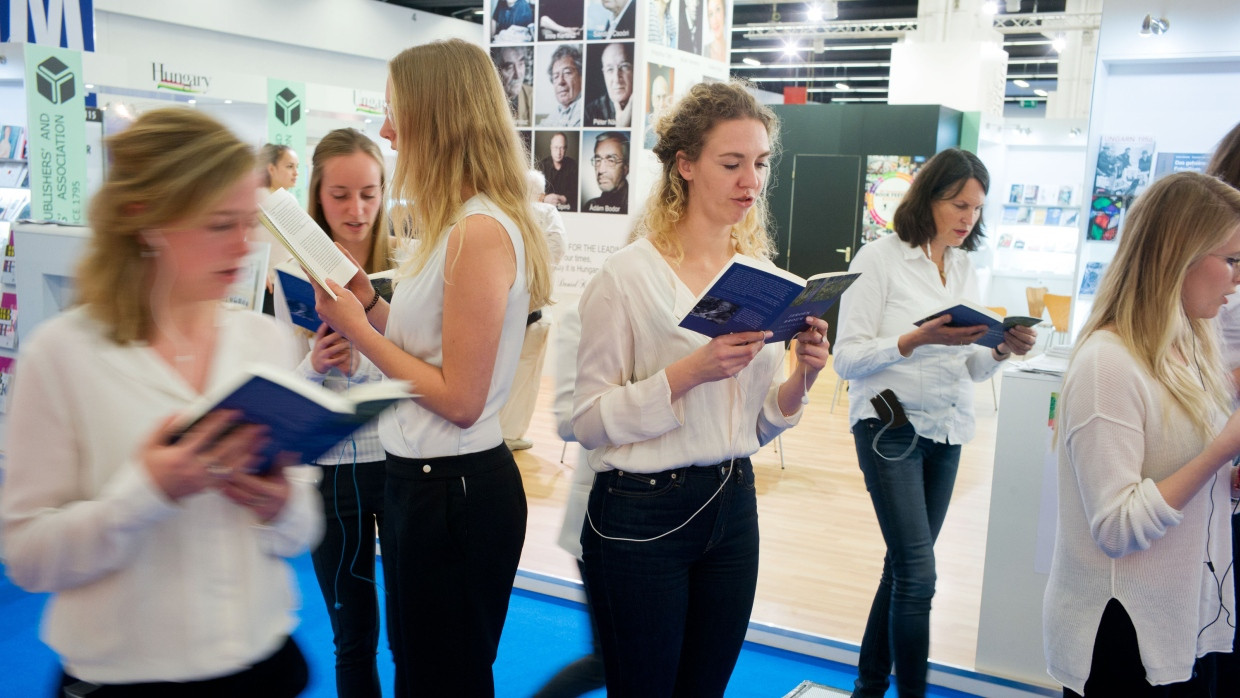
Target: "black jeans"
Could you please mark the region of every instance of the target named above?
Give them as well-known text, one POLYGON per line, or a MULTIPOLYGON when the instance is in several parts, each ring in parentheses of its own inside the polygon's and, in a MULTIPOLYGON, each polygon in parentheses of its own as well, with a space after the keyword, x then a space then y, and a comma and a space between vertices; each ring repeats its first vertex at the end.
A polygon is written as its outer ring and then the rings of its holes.
POLYGON ((756 587, 759 541, 754 474, 748 457, 730 463, 682 468, 651 474, 610 471, 597 474, 590 494, 587 520, 581 536, 587 585, 600 632, 608 693, 613 698, 659 698, 669 696, 722 696, 740 652, 747 629, 756 587))
POLYGON ((511 452, 502 444, 488 451, 446 458, 408 459, 388 454, 382 560, 388 599, 388 631, 394 657, 396 696, 494 696, 492 670, 525 537, 527 506, 521 476, 511 452))
POLYGON ((1118 696, 1129 698, 1213 698, 1213 661, 1208 657, 1197 660, 1192 677, 1186 682, 1156 686, 1151 686, 1146 679, 1146 673, 1141 659, 1136 631, 1127 612, 1118 600, 1112 598, 1105 608, 1098 629, 1092 654, 1090 673, 1084 688, 1084 694, 1078 694, 1070 689, 1064 688, 1064 698, 1088 698, 1118 696))
POLYGON ((938 443, 918 436, 911 425, 883 431, 875 449, 875 439, 884 425, 878 419, 864 419, 852 427, 859 462, 886 546, 883 570, 863 635, 853 696, 857 698, 883 696, 894 661, 899 697, 918 698, 925 695, 927 679, 930 611, 937 578, 934 545, 946 515, 958 467, 961 446, 938 443), (915 439, 918 444, 906 457, 896 460, 915 439))
POLYGON ((333 631, 337 695, 341 698, 380 698, 381 692, 377 664, 377 654, 380 632, 380 613, 375 584, 375 525, 382 525, 385 484, 385 461, 322 466, 323 477, 319 484, 325 518, 324 538, 312 554, 313 565, 333 631))
POLYGON ((300 694, 308 684, 309 672, 305 659, 291 636, 274 654, 251 667, 234 674, 213 679, 183 683, 171 682, 96 685, 86 684, 62 671, 61 677, 54 698, 156 698, 291 698, 300 694))

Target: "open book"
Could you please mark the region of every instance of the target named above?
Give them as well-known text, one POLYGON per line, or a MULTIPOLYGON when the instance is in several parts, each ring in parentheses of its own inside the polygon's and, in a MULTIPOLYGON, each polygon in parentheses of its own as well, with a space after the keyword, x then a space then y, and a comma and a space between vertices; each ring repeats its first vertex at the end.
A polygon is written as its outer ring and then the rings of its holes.
MULTIPOLYGON (((276 269, 276 278, 284 298, 284 304, 288 311, 288 318, 283 317, 282 309, 277 311, 277 317, 315 333, 323 322, 317 313, 313 287, 300 267, 293 262, 284 264, 278 265, 276 269)), ((391 301, 395 270, 388 270, 369 275, 372 286, 384 300, 391 301)))
POLYGON ((300 462, 311 463, 355 430, 378 416, 383 410, 401 400, 414 397, 409 384, 403 381, 385 381, 361 384, 337 393, 295 375, 270 366, 255 364, 247 367, 230 380, 207 392, 187 407, 178 421, 179 431, 183 433, 212 411, 219 409, 239 410, 244 413, 238 423, 267 425, 269 442, 262 451, 263 461, 257 468, 260 474, 269 470, 279 452, 300 453, 300 462))
POLYGON ((735 332, 770 330, 775 334, 766 343, 786 341, 807 327, 805 318, 811 315, 820 317, 859 276, 861 272, 838 272, 819 274, 805 279, 784 270, 762 264, 738 253, 714 279, 678 326, 712 337, 735 332))
POLYGON ((326 284, 326 279, 331 279, 344 287, 356 273, 357 268, 330 238, 300 206, 292 194, 282 188, 272 193, 260 203, 259 220, 310 275, 318 283, 335 299, 335 295, 326 284))
POLYGON ((952 316, 952 321, 946 326, 953 327, 965 327, 985 325, 989 328, 987 333, 973 343, 995 349, 1002 342, 1006 330, 1016 326, 1033 327, 1041 323, 1042 319, 1025 316, 1016 316, 1002 317, 987 308, 966 300, 962 299, 954 302, 952 306, 932 313, 913 324, 919 325, 945 314, 952 316))

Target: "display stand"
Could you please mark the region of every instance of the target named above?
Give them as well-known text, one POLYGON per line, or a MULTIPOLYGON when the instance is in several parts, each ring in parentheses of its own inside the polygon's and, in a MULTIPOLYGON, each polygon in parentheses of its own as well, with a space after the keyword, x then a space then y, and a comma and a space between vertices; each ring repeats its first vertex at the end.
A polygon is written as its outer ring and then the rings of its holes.
POLYGON ((1055 685, 1047 673, 1042 644, 1042 603, 1049 570, 1050 550, 1053 544, 1056 511, 1054 453, 1050 446, 1049 416, 1062 384, 1062 376, 1027 373, 1012 367, 1004 371, 1002 399, 999 410, 985 561, 977 643, 976 671, 1049 687, 1055 685))

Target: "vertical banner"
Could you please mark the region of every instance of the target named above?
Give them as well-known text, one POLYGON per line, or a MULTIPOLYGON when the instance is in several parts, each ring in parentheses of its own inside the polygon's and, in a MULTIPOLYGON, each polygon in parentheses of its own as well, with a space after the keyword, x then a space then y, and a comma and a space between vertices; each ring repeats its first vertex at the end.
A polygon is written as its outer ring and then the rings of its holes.
POLYGON ((81 76, 81 54, 76 51, 28 43, 24 48, 28 135, 28 145, 32 218, 74 224, 83 224, 87 177, 85 131, 86 114, 81 76))
POLYGON ((267 127, 268 141, 275 144, 290 146, 296 153, 300 162, 297 183, 291 192, 304 208, 307 202, 307 167, 310 160, 309 154, 304 152, 307 143, 306 128, 307 108, 305 102, 306 89, 304 83, 268 78, 268 110, 267 127))

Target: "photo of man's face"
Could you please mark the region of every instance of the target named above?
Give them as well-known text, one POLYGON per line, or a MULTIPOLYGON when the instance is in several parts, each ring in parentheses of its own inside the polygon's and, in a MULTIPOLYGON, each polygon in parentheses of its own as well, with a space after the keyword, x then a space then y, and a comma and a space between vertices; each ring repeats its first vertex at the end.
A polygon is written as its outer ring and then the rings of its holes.
POLYGON ((557 133, 552 136, 550 143, 550 155, 554 164, 558 167, 562 164, 564 156, 567 152, 567 139, 563 134, 557 133))
POLYGON ((597 182, 602 192, 613 191, 623 184, 627 176, 628 167, 624 157, 624 153, 621 145, 616 139, 607 139, 597 143, 595 148, 593 162, 597 182))
POLYGON ((511 99, 517 98, 525 81, 527 67, 526 58, 526 51, 522 48, 511 47, 500 49, 498 71, 507 96, 511 99))
POLYGON ((561 106, 567 106, 573 103, 579 97, 581 90, 581 75, 570 56, 564 56, 554 62, 551 68, 551 80, 554 90, 555 97, 561 106))
POLYGON ((650 95, 650 113, 656 116, 660 114, 670 106, 672 101, 671 89, 666 78, 662 75, 657 75, 651 80, 650 95))
POLYGON ((602 53, 602 69, 608 94, 612 101, 621 106, 626 105, 631 97, 633 86, 633 66, 632 61, 626 50, 632 44, 610 44, 602 53))

